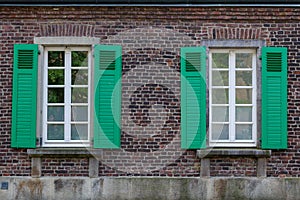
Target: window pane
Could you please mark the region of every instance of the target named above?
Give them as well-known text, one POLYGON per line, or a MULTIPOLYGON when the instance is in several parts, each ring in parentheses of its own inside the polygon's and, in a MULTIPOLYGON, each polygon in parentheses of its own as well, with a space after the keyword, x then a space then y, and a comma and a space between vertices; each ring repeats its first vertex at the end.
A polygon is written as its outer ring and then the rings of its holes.
POLYGON ((86 88, 72 88, 72 103, 87 103, 88 101, 88 89, 86 88))
POLYGON ((236 56, 236 68, 252 68, 252 54, 250 53, 237 53, 236 56))
POLYGON ((53 70, 55 69, 49 69, 48 72, 48 85, 64 85, 64 70, 62 69, 56 70, 58 69, 53 70))
POLYGON ((252 86, 252 71, 236 71, 236 86, 252 86))
POLYGON ((88 107, 86 106, 72 106, 72 111, 71 109, 72 115, 72 121, 86 121, 87 123, 88 119, 88 107))
POLYGON ((228 124, 212 124, 212 139, 215 140, 228 140, 229 138, 229 128, 228 124))
POLYGON ((236 89, 236 104, 252 104, 252 89, 236 89))
POLYGON ((64 67, 64 51, 49 51, 48 54, 48 66, 51 67, 64 67))
POLYGON ((229 54, 227 53, 213 53, 212 56, 212 67, 215 68, 228 68, 229 64, 228 65, 229 61, 229 54))
POLYGON ((47 119, 47 120, 51 122, 58 121, 64 121, 64 107, 62 106, 48 106, 47 119))
POLYGON ((76 69, 74 70, 72 70, 72 85, 88 85, 88 70, 76 69))
POLYGON ((236 125, 236 139, 239 140, 251 140, 252 138, 252 125, 236 125))
POLYGON ((212 107, 212 121, 215 122, 228 122, 229 116, 228 118, 229 114, 228 106, 216 106, 212 107))
POLYGON ((228 75, 228 71, 213 71, 212 74, 212 85, 215 86, 228 86, 229 81, 228 83, 229 78, 228 75))
POLYGON ((228 89, 213 89, 212 92, 212 103, 215 104, 228 104, 228 89))
POLYGON ((87 140, 88 138, 88 125, 84 124, 77 124, 75 125, 71 125, 71 140, 87 140))
POLYGON ((87 67, 88 65, 88 52, 86 51, 72 51, 72 67, 87 67))
POLYGON ((64 140, 64 125, 58 124, 48 124, 47 132, 47 136, 48 140, 64 140))
POLYGON ((236 122, 252 122, 252 107, 236 107, 236 122))
POLYGON ((48 88, 48 103, 64 103, 64 88, 48 88))

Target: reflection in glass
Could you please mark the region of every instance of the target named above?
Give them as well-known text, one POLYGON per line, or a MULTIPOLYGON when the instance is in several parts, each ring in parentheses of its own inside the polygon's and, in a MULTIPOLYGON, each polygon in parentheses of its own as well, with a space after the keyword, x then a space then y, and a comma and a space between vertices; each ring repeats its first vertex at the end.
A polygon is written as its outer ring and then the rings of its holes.
POLYGON ((88 70, 78 69, 73 69, 72 72, 72 85, 88 85, 88 70))
POLYGON ((72 116, 71 114, 72 120, 73 121, 88 121, 88 107, 86 106, 72 106, 72 111, 71 109, 72 116))
POLYGON ((48 88, 48 103, 64 103, 64 88, 48 88))
POLYGON ((47 120, 50 122, 60 121, 64 121, 64 107, 62 106, 48 106, 47 115, 47 120))
POLYGON ((229 140, 229 128, 228 124, 212 124, 212 139, 215 140, 229 140))
POLYGON ((72 88, 72 103, 87 103, 88 101, 88 89, 86 88, 72 88))
POLYGON ((215 122, 228 122, 229 118, 229 113, 228 106, 213 106, 212 109, 212 121, 215 122))
POLYGON ((72 67, 87 67, 88 65, 88 52, 86 51, 73 51, 71 52, 72 58, 71 57, 72 61, 72 67))
POLYGON ((213 71, 212 74, 212 85, 215 86, 228 86, 229 84, 229 82, 228 71, 213 71))
POLYGON ((72 125, 71 126, 71 140, 87 140, 88 138, 88 125, 84 124, 74 124, 72 125))
POLYGON ((237 53, 236 56, 236 68, 252 68, 252 54, 250 53, 237 53))
POLYGON ((64 59, 65 61, 64 55, 64 51, 49 51, 48 54, 48 66, 51 67, 64 67, 64 59))
POLYGON ((252 104, 252 89, 236 89, 236 104, 252 104))
POLYGON ((252 71, 236 71, 236 86, 251 86, 252 84, 252 71))
POLYGON ((237 106, 236 109, 236 122, 252 122, 252 107, 241 107, 237 106))
POLYGON ((48 85, 64 85, 64 70, 62 69, 49 69, 48 72, 48 85))
POLYGON ((228 104, 228 89, 213 89, 212 92, 212 103, 215 104, 228 104))
POLYGON ((252 125, 246 124, 247 125, 242 124, 244 125, 236 125, 236 139, 239 140, 251 140, 252 138, 252 125))
POLYGON ((48 124, 47 131, 47 139, 50 140, 64 140, 64 125, 60 124, 48 124))
POLYGON ((212 56, 212 67, 215 68, 228 68, 229 64, 229 54, 227 53, 213 53, 212 56))

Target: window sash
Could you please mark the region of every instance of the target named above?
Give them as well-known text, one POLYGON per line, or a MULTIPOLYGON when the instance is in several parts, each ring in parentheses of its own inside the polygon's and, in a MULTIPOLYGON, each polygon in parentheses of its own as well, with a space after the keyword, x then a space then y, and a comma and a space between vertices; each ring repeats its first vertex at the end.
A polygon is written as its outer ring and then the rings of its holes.
POLYGON ((209 121, 209 145, 211 146, 230 147, 235 146, 240 147, 249 147, 256 146, 256 130, 256 87, 256 50, 252 49, 212 49, 209 54, 209 121), (252 68, 237 68, 236 57, 236 53, 248 53, 252 55, 252 68), (224 67, 218 69, 214 64, 213 68, 213 53, 225 53, 229 54, 228 63, 228 68, 224 67), (212 125, 224 125, 228 126, 229 132, 228 139, 219 139, 213 138, 212 125), (251 93, 252 97, 251 99, 252 103, 243 103, 239 104, 236 101, 236 89, 244 89, 246 92, 246 89, 252 89, 251 93), (251 121, 237 121, 236 116, 236 107, 251 107, 252 114, 251 115, 251 121), (219 107, 228 107, 228 119, 220 122, 216 121, 213 121, 213 114, 212 109, 219 107), (237 139, 237 134, 236 129, 238 125, 252 125, 251 139, 237 139), (251 72, 252 78, 252 85, 236 85, 236 72, 251 72), (221 85, 213 86, 213 72, 222 72, 224 73, 228 72, 228 85, 223 86, 221 85), (213 91, 214 89, 228 90, 228 100, 221 102, 213 102, 213 91))
POLYGON ((90 111, 91 93, 91 52, 89 47, 46 47, 44 53, 43 85, 43 139, 43 146, 48 147, 74 147, 89 146, 90 142, 90 127, 91 115, 90 111), (72 57, 71 52, 74 51, 87 51, 88 66, 72 67, 71 61, 72 57), (59 125, 59 124, 64 125, 64 140, 52 140, 48 139, 48 125, 52 124, 59 125), (52 51, 63 51, 65 56, 64 61, 64 66, 60 66, 48 67, 48 53, 52 51), (64 85, 48 85, 48 69, 55 70, 64 70, 64 85), (64 102, 60 103, 48 103, 48 88, 64 88, 64 102), (87 70, 88 81, 88 85, 80 85, 72 84, 72 71, 73 69, 83 70, 87 70), (64 111, 64 117, 63 121, 52 121, 48 120, 48 106, 62 106, 64 111), (87 106, 87 121, 72 121, 71 114, 72 116, 72 106, 87 106), (79 140, 73 139, 72 141, 71 134, 72 125, 87 125, 87 139, 79 140), (72 102, 72 95, 71 93, 73 88, 87 88, 87 93, 88 97, 87 102, 72 102))

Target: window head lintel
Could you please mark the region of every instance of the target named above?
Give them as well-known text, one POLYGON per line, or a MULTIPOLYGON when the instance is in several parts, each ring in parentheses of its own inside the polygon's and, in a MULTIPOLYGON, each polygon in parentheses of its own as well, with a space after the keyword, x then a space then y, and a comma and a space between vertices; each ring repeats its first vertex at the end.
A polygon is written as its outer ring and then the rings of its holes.
POLYGON ((35 44, 44 45, 70 45, 74 44, 79 45, 90 45, 99 44, 100 42, 100 38, 90 37, 36 37, 34 38, 34 42, 35 44))

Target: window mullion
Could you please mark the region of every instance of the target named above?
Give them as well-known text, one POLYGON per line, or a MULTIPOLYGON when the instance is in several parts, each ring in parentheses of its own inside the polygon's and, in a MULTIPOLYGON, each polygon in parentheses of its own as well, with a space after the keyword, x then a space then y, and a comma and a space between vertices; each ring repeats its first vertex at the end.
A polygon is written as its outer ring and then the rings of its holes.
POLYGON ((230 51, 229 54, 229 138, 230 142, 234 142, 235 140, 235 98, 235 65, 236 67, 235 59, 235 55, 234 51, 230 51))
POLYGON ((71 52, 67 50, 66 49, 65 56, 65 141, 68 142, 71 140, 71 100, 71 52))

